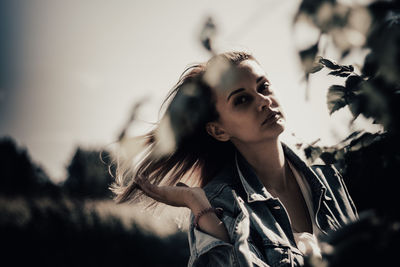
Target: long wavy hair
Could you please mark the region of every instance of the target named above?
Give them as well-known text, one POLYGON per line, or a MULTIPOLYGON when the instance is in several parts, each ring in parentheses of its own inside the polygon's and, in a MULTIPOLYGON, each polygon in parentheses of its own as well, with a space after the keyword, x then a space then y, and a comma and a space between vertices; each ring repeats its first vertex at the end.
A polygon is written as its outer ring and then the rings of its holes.
MULTIPOLYGON (((118 162, 116 167, 115 180, 111 187, 115 195, 114 199, 119 203, 126 202, 133 202, 140 199, 145 195, 136 184, 136 177, 144 177, 154 184, 159 185, 173 185, 181 181, 193 186, 204 186, 215 176, 219 169, 233 158, 235 148, 231 142, 220 142, 209 135, 206 130, 206 123, 220 119, 215 106, 216 102, 215 87, 218 82, 231 78, 227 73, 227 65, 231 68, 248 59, 255 60, 253 56, 246 52, 238 52, 234 51, 215 55, 207 62, 193 65, 187 68, 182 74, 177 83, 168 94, 161 107, 167 106, 161 119, 149 133, 143 136, 145 140, 144 150, 146 151, 135 164, 129 164, 118 162), (166 139, 165 135, 171 136, 170 140, 166 139), (172 142, 172 146, 167 145, 172 142)), ((152 200, 150 204, 156 204, 152 200)))

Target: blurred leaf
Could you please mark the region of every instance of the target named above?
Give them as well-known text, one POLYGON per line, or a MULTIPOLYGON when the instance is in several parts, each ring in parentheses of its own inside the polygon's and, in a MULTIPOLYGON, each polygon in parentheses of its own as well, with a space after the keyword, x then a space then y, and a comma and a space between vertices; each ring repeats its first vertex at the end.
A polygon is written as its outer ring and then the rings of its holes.
POLYGON ((155 132, 155 137, 154 156, 156 157, 160 157, 160 158, 172 153, 176 148, 176 136, 173 128, 171 124, 170 114, 165 114, 167 115, 164 115, 159 124, 155 132))
POLYGON ((360 76, 356 75, 351 75, 346 79, 345 84, 346 89, 350 90, 351 91, 358 91, 360 88, 358 86, 363 80, 360 76))
POLYGON ((359 137, 360 136, 365 132, 361 131, 354 131, 343 140, 342 139, 342 143, 347 142, 345 141, 350 141, 354 139, 359 137))
POLYGON ((207 50, 212 51, 211 46, 211 38, 207 37, 203 39, 202 42, 203 45, 207 50))
POLYGON ((135 120, 137 116, 137 114, 141 106, 148 100, 147 98, 143 98, 135 103, 134 104, 131 111, 130 116, 128 120, 125 124, 123 128, 118 136, 118 141, 120 141, 125 138, 127 132, 129 128, 135 120))
POLYGON ((363 67, 362 68, 362 74, 363 72, 364 76, 369 77, 373 76, 377 73, 378 69, 378 63, 374 53, 372 52, 370 52, 365 58, 363 67))
POLYGON ((313 15, 317 14, 318 10, 320 9, 321 5, 328 3, 332 4, 335 3, 335 0, 303 0, 300 5, 299 8, 299 13, 303 13, 311 15, 313 15))
POLYGON ((372 15, 370 11, 369 11, 367 7, 359 5, 354 5, 351 9, 347 23, 347 26, 351 29, 353 29, 356 33, 355 35, 359 34, 358 40, 353 39, 352 41, 353 45, 357 45, 361 46, 365 44, 366 37, 371 26, 372 20, 372 15), (358 41, 359 43, 356 42, 358 41))
POLYGON ((318 51, 318 47, 319 41, 317 41, 317 43, 306 49, 299 52, 299 53, 303 67, 306 73, 310 73, 315 67, 315 58, 318 51))
POLYGON ((336 160, 334 156, 336 154, 332 153, 323 151, 325 152, 321 153, 320 157, 324 162, 326 164, 333 164, 337 161, 336 160))
POLYGON ((337 85, 333 85, 328 89, 327 98, 327 102, 328 108, 330 115, 334 112, 340 109, 346 105, 347 104, 345 100, 345 92, 346 88, 343 86, 337 85))
POLYGON ((203 77, 203 81, 212 88, 216 88, 220 89, 229 87, 230 83, 234 81, 235 73, 234 68, 231 68, 231 63, 226 59, 222 57, 217 57, 210 62, 209 63, 205 73, 203 77))
POLYGON ((351 65, 341 65, 342 70, 350 72, 353 72, 354 71, 354 67, 351 65))
POLYGON ((393 10, 397 9, 398 11, 399 7, 397 2, 397 8, 396 5, 396 1, 375 1, 367 6, 369 10, 376 20, 383 20, 387 17, 388 13, 393 12, 393 10))
POLYGON ((310 162, 314 162, 322 153, 322 149, 320 147, 316 146, 312 146, 310 145, 304 149, 304 152, 306 157, 310 162))
POLYGON ((200 34, 200 40, 204 48, 205 48, 209 51, 212 52, 212 42, 214 37, 216 33, 216 26, 214 23, 212 18, 210 17, 209 17, 204 25, 200 34))
POLYGON ((312 146, 316 145, 317 143, 321 141, 321 138, 319 138, 317 139, 311 143, 309 144, 312 146))
POLYGON ((361 111, 365 117, 374 119, 384 126, 386 130, 387 129, 397 122, 392 117, 397 115, 391 111, 391 109, 398 109, 399 103, 391 102, 396 99, 394 95, 390 93, 392 86, 391 84, 386 82, 384 78, 378 76, 362 83, 361 86, 362 94, 358 95, 361 100, 360 103, 363 104, 361 111))
POLYGON ((328 75, 331 75, 341 77, 347 77, 352 74, 350 73, 352 72, 347 72, 342 70, 341 68, 340 70, 334 71, 329 72, 328 75))
POLYGON ((333 18, 335 15, 335 8, 334 1, 323 1, 316 12, 315 11, 313 16, 315 24, 322 30, 320 31, 324 32, 324 33, 328 31, 332 24, 333 18))
POLYGON ((348 54, 349 56, 350 50, 351 49, 347 49, 343 51, 342 51, 341 55, 341 59, 345 58, 348 54))
POLYGON ((379 134, 372 134, 368 132, 365 133, 356 139, 352 140, 350 144, 349 145, 349 150, 352 151, 356 151, 361 149, 370 145, 377 140, 378 137, 379 139, 379 134))
POLYGON ((333 75, 336 76, 341 73, 341 70, 334 70, 336 71, 331 71, 327 74, 329 75, 333 75))
POLYGON ((312 66, 310 71, 308 72, 311 73, 315 73, 319 71, 324 68, 324 65, 318 62, 315 62, 312 66))
POLYGON ((303 143, 296 143, 295 146, 297 149, 301 149, 301 148, 303 145, 303 143))
POLYGON ((335 160, 339 162, 344 160, 346 154, 344 149, 340 149, 339 151, 338 149, 334 155, 335 160))
POLYGON ((320 63, 321 63, 328 68, 335 70, 337 70, 341 68, 341 66, 336 63, 335 63, 330 60, 323 58, 320 59, 320 63))

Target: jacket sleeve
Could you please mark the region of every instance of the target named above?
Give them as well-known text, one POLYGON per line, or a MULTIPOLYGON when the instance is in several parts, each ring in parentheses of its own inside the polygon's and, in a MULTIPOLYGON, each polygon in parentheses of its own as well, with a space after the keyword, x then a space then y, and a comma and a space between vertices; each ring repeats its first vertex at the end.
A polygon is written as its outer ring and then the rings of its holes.
POLYGON ((234 199, 241 211, 237 216, 233 217, 231 212, 223 212, 222 220, 228 231, 231 243, 228 243, 214 237, 194 227, 193 222, 194 217, 191 213, 191 222, 188 233, 189 237, 190 252, 191 254, 188 266, 236 266, 251 267, 255 265, 263 267, 268 267, 268 265, 251 250, 248 242, 250 226, 249 214, 241 202, 244 201, 237 197, 235 193, 232 191, 234 199))
POLYGON ((190 257, 188 265, 189 267, 196 266, 236 266, 234 258, 234 245, 231 244, 216 238, 202 231, 195 228, 193 224, 193 214, 191 214, 191 223, 189 229, 188 235, 190 248, 190 257))

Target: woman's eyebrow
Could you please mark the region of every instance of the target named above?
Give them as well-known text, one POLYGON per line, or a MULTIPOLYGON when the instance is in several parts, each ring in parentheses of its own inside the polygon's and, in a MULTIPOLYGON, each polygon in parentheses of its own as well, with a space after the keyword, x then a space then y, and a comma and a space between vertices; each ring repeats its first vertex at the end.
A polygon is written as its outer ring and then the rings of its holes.
MULTIPOLYGON (((237 89, 231 92, 227 98, 227 101, 229 101, 230 97, 235 94, 245 90, 244 88, 241 88, 237 89)), ((256 83, 258 84, 259 82, 265 78, 265 76, 259 76, 261 77, 257 78, 256 83)))
POLYGON ((230 97, 235 94, 245 90, 244 88, 240 88, 238 89, 237 89, 233 91, 228 95, 227 100, 228 102, 230 98, 230 97))

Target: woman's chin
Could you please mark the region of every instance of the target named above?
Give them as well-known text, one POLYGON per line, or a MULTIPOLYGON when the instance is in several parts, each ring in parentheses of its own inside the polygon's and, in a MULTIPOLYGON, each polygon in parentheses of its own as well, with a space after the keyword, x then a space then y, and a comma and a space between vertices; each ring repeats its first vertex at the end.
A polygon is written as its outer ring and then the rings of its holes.
POLYGON ((266 126, 268 131, 272 131, 283 132, 285 130, 286 126, 286 121, 285 119, 281 117, 272 123, 266 126))

